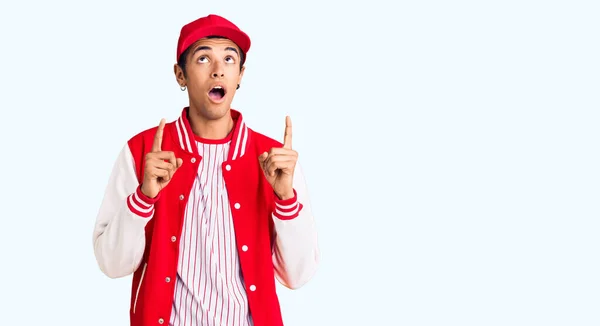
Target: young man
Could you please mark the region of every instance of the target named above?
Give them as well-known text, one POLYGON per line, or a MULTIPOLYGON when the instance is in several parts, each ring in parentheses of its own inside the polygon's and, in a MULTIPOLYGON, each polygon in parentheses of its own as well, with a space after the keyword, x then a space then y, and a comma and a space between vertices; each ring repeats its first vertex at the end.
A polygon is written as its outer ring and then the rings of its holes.
POLYGON ((163 118, 158 126, 137 134, 127 142, 116 161, 97 218, 93 235, 95 256, 103 273, 112 278, 122 277, 133 273, 130 309, 131 326, 164 325, 244 325, 268 326, 283 325, 276 289, 275 278, 286 287, 296 289, 306 283, 315 272, 318 261, 317 235, 302 171, 297 162, 298 154, 292 148, 292 128, 290 118, 286 118, 283 144, 250 129, 244 121, 240 112, 229 108, 243 75, 245 58, 250 47, 250 38, 231 22, 217 15, 208 15, 185 25, 181 30, 177 50, 176 79, 182 90, 188 89, 189 104, 175 121, 166 124, 163 118))

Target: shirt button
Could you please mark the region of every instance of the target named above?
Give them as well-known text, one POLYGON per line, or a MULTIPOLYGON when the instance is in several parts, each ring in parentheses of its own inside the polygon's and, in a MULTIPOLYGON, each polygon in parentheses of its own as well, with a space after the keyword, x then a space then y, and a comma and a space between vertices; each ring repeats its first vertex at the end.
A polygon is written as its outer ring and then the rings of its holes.
POLYGON ((242 249, 245 253, 248 249, 248 246, 247 245, 243 245, 242 248, 242 249))
POLYGON ((251 291, 255 291, 256 290, 256 286, 255 285, 251 285, 250 288, 251 291))
POLYGON ((159 324, 163 324, 164 323, 164 319, 163 318, 159 318, 158 321, 159 324))
POLYGON ((184 195, 183 194, 179 196, 179 199, 182 200, 184 199, 184 195))
POLYGON ((165 280, 168 284, 169 283, 171 279, 169 278, 171 277, 166 277, 165 280))
POLYGON ((192 158, 191 161, 191 163, 195 163, 196 162, 196 158, 192 158))
POLYGON ((176 242, 176 237, 174 236, 172 236, 171 239, 172 242, 176 242))
POLYGON ((228 163, 225 167, 226 170, 229 171, 231 170, 231 167, 228 163))
POLYGON ((239 203, 235 203, 234 205, 235 209, 240 209, 240 204, 239 203))

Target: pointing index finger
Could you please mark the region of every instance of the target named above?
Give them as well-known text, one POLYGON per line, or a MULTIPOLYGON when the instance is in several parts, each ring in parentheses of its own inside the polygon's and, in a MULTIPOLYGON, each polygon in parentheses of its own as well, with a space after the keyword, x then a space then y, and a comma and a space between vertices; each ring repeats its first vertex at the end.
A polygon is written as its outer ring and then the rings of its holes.
POLYGON ((284 135, 284 148, 291 149, 292 147, 292 125, 291 118, 288 116, 286 116, 286 125, 284 135))
POLYGON ((157 130, 156 131, 152 149, 153 152, 157 152, 161 151, 162 146, 163 132, 165 124, 165 118, 161 119, 161 120, 157 130))

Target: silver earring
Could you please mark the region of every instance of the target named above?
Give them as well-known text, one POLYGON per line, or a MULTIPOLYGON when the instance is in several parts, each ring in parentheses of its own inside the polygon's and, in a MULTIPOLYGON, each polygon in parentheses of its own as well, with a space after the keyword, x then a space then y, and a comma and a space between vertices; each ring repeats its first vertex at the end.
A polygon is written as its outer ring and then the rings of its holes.
POLYGON ((185 91, 186 90, 186 86, 180 86, 181 91, 185 91))

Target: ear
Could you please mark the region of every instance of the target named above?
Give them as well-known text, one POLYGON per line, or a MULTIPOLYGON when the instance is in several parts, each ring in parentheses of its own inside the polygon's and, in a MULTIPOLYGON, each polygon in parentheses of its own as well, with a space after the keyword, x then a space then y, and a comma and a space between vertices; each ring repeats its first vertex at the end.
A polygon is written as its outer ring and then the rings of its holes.
POLYGON ((174 72, 176 79, 177 82, 179 86, 185 86, 186 84, 186 79, 182 69, 181 68, 178 64, 175 64, 174 67, 174 72))
POLYGON ((240 73, 238 77, 238 81, 237 84, 241 84, 241 83, 245 69, 245 65, 244 67, 243 65, 240 71, 240 73))

